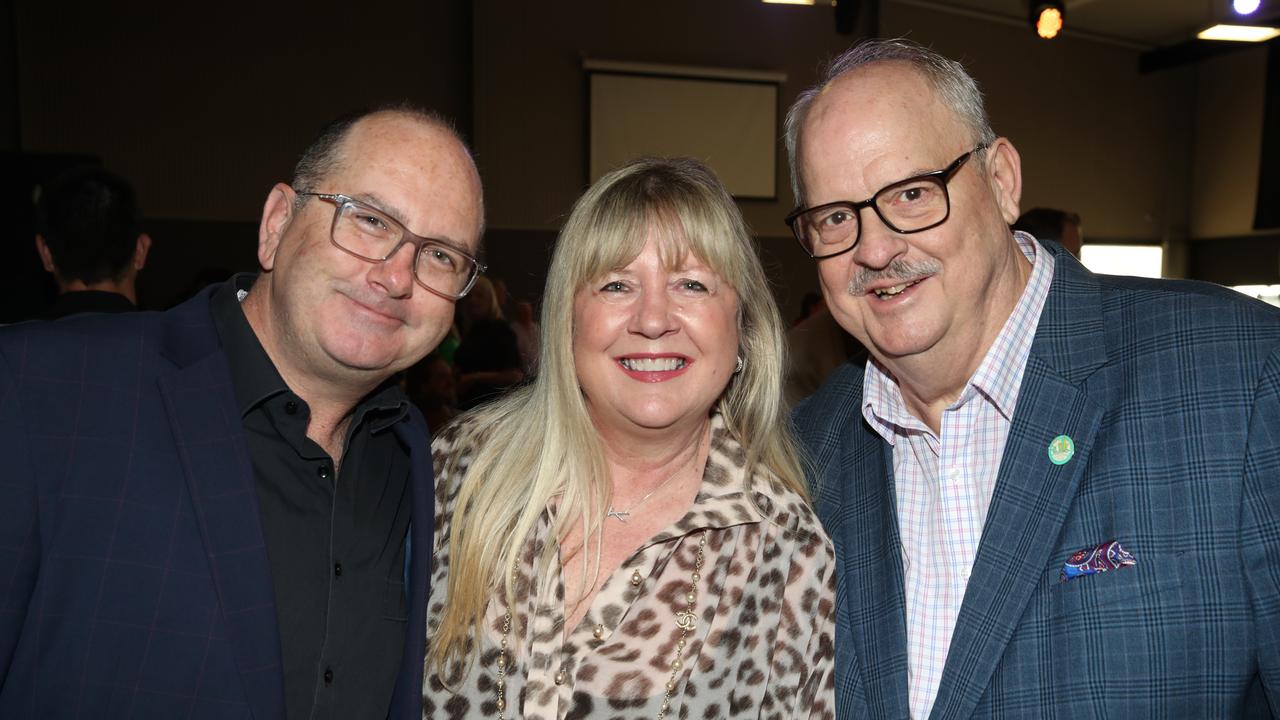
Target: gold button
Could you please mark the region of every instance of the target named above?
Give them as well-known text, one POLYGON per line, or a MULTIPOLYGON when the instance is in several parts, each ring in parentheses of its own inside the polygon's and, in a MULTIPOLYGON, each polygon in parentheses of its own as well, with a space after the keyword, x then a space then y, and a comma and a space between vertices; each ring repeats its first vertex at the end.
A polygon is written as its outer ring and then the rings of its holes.
POLYGON ((556 685, 562 685, 566 678, 565 672, 562 668, 554 677, 554 681, 556 685))
POLYGON ((593 636, 597 639, 601 639, 605 633, 605 627, 601 624, 597 624, 593 630, 593 636))
POLYGON ((629 582, 634 586, 639 586, 642 582, 643 579, 638 570, 634 570, 629 582))

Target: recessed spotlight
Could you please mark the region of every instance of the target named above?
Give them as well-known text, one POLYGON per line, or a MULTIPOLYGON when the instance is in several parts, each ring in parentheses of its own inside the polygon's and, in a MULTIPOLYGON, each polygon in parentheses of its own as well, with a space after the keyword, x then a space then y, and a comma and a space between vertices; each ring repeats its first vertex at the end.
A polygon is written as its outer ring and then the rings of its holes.
POLYGON ((1033 1, 1030 5, 1030 21, 1038 36, 1045 39, 1055 38, 1063 29, 1065 16, 1064 3, 1057 1, 1033 1))
POLYGON ((1260 0, 1233 0, 1233 9, 1237 14, 1246 15, 1255 12, 1260 6, 1260 0))
POLYGON ((1211 40, 1245 42, 1264 42, 1280 35, 1280 29, 1271 27, 1219 24, 1199 32, 1196 37, 1203 40, 1211 40))

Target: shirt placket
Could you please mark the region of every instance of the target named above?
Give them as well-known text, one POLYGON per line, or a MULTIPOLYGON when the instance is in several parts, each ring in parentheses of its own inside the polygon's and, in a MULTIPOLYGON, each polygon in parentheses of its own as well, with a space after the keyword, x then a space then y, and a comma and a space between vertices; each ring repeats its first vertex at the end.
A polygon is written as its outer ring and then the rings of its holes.
MULTIPOLYGON (((508 695, 508 705, 523 709, 523 713, 516 712, 513 716, 560 717, 562 707, 567 708, 572 690, 572 682, 568 681, 572 668, 563 653, 562 629, 564 624, 563 585, 562 569, 557 561, 551 564, 546 584, 538 583, 534 575, 532 565, 524 565, 523 570, 532 590, 528 595, 527 624, 527 642, 524 650, 528 659, 525 663, 525 691, 520 705, 520 695, 508 695)), ((515 632, 517 620, 513 618, 511 632, 515 632)), ((548 523, 540 531, 550 532, 548 523)), ((519 689, 508 685, 508 693, 519 689)), ((522 665, 517 657, 515 667, 522 665)))
MULTIPOLYGON (((658 571, 659 565, 679 544, 678 538, 651 544, 638 550, 618 567, 601 587, 584 616, 569 638, 571 644, 586 651, 583 657, 589 657, 611 642, 614 635, 631 614, 631 608, 641 595, 650 577, 658 571), (604 608, 621 608, 622 612, 610 613, 611 617, 606 617, 604 608)), ((567 679, 560 687, 560 700, 564 707, 570 707, 572 692, 579 682, 592 682, 578 675, 585 662, 577 662, 575 666, 566 669, 567 679)), ((587 693, 595 695, 591 688, 587 693)))
MULTIPOLYGON (((945 614, 950 603, 951 579, 949 571, 948 516, 949 491, 943 472, 947 465, 944 441, 926 429, 915 441, 915 458, 921 504, 917 509, 921 530, 916 549, 920 561, 915 573, 913 609, 908 610, 915 621, 912 633, 916 639, 914 656, 911 663, 914 677, 911 687, 913 709, 929 705, 939 681, 943 660, 939 648, 945 648, 945 614)), ((944 434, 947 419, 944 414, 944 434)))
POLYGON ((942 513, 947 541, 948 614, 957 615, 966 588, 981 528, 976 526, 972 455, 974 413, 979 404, 971 397, 953 411, 944 414, 940 474, 942 494, 942 513))

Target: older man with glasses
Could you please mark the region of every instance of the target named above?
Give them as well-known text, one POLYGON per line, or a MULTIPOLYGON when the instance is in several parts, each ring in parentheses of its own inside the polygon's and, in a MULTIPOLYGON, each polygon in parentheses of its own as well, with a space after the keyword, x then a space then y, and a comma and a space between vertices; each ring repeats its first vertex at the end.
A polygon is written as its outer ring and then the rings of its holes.
POLYGON ((450 329, 455 305, 484 269, 477 259, 482 226, 481 184, 470 154, 448 124, 432 113, 397 107, 334 122, 303 155, 290 182, 269 191, 260 223, 258 253, 262 274, 239 276, 166 313, 21 325, 0 330, 0 434, 5 466, 0 491, 0 717, 419 718, 433 518, 433 481, 427 426, 394 382, 397 374, 426 355, 450 329))
POLYGON ((839 715, 846 718, 1093 717, 1260 717, 1280 706, 1280 319, 1275 309, 1207 284, 1095 276, 1057 245, 1008 228, 1018 215, 1021 161, 1011 142, 992 132, 976 84, 959 64, 905 40, 863 42, 834 61, 819 84, 801 95, 787 116, 787 140, 799 209, 786 218, 802 248, 815 260, 827 304, 836 320, 870 350, 866 367, 845 366, 794 412, 800 436, 811 453, 816 507, 837 547, 838 573, 837 688, 839 715))

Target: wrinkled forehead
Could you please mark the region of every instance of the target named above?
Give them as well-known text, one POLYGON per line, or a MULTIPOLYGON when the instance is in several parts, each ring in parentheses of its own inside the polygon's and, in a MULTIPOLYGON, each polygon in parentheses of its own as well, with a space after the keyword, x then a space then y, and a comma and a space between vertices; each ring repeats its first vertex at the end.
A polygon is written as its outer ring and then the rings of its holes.
MULTIPOLYGON (((374 116, 360 120, 345 137, 337 154, 338 161, 330 175, 331 183, 363 186, 344 188, 345 192, 373 193, 394 207, 383 207, 403 221, 412 214, 408 204, 419 202, 456 213, 458 221, 467 221, 467 237, 448 238, 471 248, 483 226, 483 198, 478 172, 465 146, 447 129, 421 119, 391 114, 374 116)), ((425 234, 410 226, 416 234, 425 234)))
POLYGON ((863 141, 869 143, 913 143, 936 139, 962 138, 971 133, 966 124, 925 74, 905 62, 892 61, 876 63, 852 70, 829 83, 815 100, 804 125, 804 142, 812 144, 814 152, 822 152, 821 146, 832 141, 863 141))
POLYGON ((943 167, 968 146, 969 129, 931 87, 929 82, 916 70, 873 66, 852 71, 833 82, 815 103, 807 120, 800 148, 798 173, 806 205, 868 197, 887 184, 943 167))

